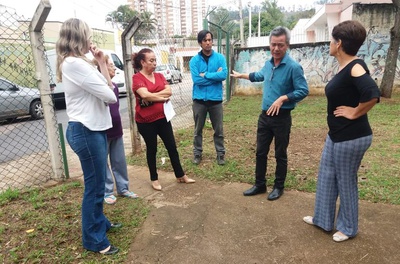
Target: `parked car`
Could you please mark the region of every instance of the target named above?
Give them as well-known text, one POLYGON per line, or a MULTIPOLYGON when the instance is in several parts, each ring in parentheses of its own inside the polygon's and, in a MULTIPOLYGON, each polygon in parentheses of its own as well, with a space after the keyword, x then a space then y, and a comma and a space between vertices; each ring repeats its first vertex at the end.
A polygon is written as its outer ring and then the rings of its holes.
MULTIPOLYGON (((50 70, 49 75, 53 74, 52 75, 53 79, 51 81, 55 82, 51 85, 52 97, 56 108, 65 108, 65 95, 64 90, 63 83, 56 83, 56 49, 46 51, 46 54, 49 61, 50 70)), ((118 85, 119 91, 120 96, 126 95, 126 91, 124 71, 124 66, 122 62, 118 56, 114 51, 108 50, 101 50, 106 54, 112 59, 116 68, 115 75, 112 80, 112 81, 118 85)), ((94 59, 90 52, 86 55, 90 60, 94 59)))
POLYGON ((38 119, 43 118, 43 109, 42 104, 40 98, 40 94, 39 89, 22 87, 10 81, 0 77, 0 120, 11 120, 17 117, 28 115, 31 115, 33 119, 38 119))
POLYGON ((159 72, 163 74, 167 81, 171 84, 175 83, 177 81, 182 82, 182 75, 180 71, 174 65, 170 64, 165 64, 167 65, 158 65, 155 70, 155 72, 159 72))

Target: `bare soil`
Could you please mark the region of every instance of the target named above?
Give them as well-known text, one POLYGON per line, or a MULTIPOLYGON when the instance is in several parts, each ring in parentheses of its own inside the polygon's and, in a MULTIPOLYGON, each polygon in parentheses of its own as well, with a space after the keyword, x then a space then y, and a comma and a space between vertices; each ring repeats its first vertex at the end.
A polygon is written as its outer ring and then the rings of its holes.
POLYGON ((287 190, 280 199, 272 202, 267 200, 265 195, 246 197, 241 193, 251 185, 239 183, 218 183, 202 180, 190 185, 175 183, 172 173, 163 173, 159 176, 164 188, 162 192, 152 191, 148 182, 137 190, 152 203, 153 208, 140 230, 129 251, 128 263, 399 263, 400 255, 398 249, 400 238, 400 231, 396 228, 400 214, 400 206, 360 202, 359 233, 355 238, 338 244, 332 240, 333 232, 325 232, 318 228, 305 224, 302 220, 303 216, 312 215, 314 204, 314 194, 287 190))
MULTIPOLYGON (((128 263, 280 263, 400 263, 400 253, 398 249, 400 242, 400 231, 395 227, 399 224, 400 206, 372 203, 360 200, 359 211, 359 234, 354 238, 341 243, 334 242, 332 236, 335 231, 327 232, 304 223, 302 217, 313 214, 315 194, 288 190, 284 194, 280 199, 271 202, 266 199, 266 194, 246 198, 241 193, 252 185, 242 183, 216 182, 200 180, 191 185, 176 184, 172 173, 162 172, 159 178, 164 188, 162 192, 152 191, 148 181, 147 171, 139 172, 132 168, 132 174, 136 182, 137 192, 150 201, 153 208, 134 241, 129 252, 128 263)), ((303 131, 294 127, 291 134, 291 142, 297 142, 289 146, 289 170, 293 164, 306 170, 317 171, 320 157, 327 131, 320 129, 308 129, 303 131)), ((273 161, 273 153, 269 157, 273 161)), ((231 146, 230 152, 235 153, 231 146)), ((215 162, 209 160, 203 162, 215 162)))

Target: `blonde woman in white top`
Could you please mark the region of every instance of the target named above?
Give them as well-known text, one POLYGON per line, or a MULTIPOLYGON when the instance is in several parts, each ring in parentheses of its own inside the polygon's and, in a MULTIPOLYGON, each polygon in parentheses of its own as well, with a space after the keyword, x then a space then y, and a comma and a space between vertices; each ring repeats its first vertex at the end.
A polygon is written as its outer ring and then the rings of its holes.
POLYGON ((110 228, 118 228, 122 224, 110 223, 103 213, 103 202, 107 161, 107 143, 106 132, 112 125, 108 104, 117 101, 108 71, 104 53, 93 45, 91 41, 91 30, 85 22, 75 18, 72 18, 64 22, 60 30, 60 37, 56 44, 57 56, 57 77, 63 84, 65 88, 66 108, 69 120, 66 136, 69 144, 80 160, 83 172, 85 186, 82 204, 82 236, 83 248, 104 254, 113 254, 118 252, 118 248, 111 245, 107 238, 106 233, 110 228), (100 73, 85 55, 90 51, 99 63, 100 73))

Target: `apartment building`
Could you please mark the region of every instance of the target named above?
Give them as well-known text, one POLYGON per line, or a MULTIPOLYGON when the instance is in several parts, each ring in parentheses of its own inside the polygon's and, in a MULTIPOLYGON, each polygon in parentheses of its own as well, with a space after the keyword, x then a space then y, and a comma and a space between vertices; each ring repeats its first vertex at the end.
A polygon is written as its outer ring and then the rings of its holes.
POLYGON ((163 39, 170 38, 174 36, 196 36, 198 31, 202 29, 202 22, 206 12, 206 0, 152 0, 148 1, 144 0, 127 0, 128 5, 139 12, 148 11, 154 14, 154 17, 157 21, 157 34, 159 39, 163 39))

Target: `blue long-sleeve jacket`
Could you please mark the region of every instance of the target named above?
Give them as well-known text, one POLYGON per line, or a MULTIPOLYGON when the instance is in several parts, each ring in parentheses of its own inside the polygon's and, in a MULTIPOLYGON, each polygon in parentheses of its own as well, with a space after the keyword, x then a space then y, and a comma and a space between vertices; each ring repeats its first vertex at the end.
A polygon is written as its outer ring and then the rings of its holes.
POLYGON ((225 57, 221 54, 217 52, 213 51, 209 59, 207 64, 200 51, 198 54, 191 59, 189 64, 192 78, 193 82, 193 86, 192 99, 207 101, 223 101, 223 88, 222 83, 227 77, 227 69, 225 57), (200 77, 200 73, 205 73, 204 77, 200 77), (216 71, 220 68, 222 68, 222 71, 216 71))
POLYGON ((284 95, 288 96, 289 101, 284 102, 281 108, 290 110, 295 108, 296 104, 307 96, 309 91, 302 66, 291 58, 288 54, 285 54, 279 65, 275 67, 273 58, 267 61, 262 69, 258 72, 249 73, 249 80, 252 82, 259 82, 263 81, 263 91, 262 110, 268 110, 275 100, 284 95))

